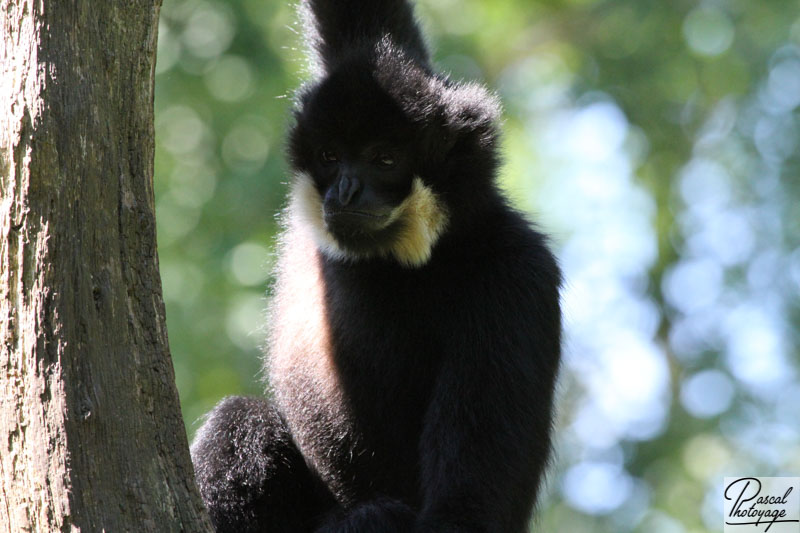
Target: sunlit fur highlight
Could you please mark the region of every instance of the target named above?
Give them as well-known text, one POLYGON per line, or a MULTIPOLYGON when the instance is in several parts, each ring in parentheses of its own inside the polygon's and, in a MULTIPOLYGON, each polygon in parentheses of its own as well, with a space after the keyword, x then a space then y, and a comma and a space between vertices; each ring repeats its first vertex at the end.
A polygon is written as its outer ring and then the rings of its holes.
POLYGON ((429 261, 435 244, 447 226, 448 218, 447 211, 432 190, 417 177, 413 180, 410 194, 390 215, 388 223, 401 223, 401 229, 398 236, 389 243, 377 246, 372 252, 355 252, 343 248, 326 228, 323 217, 322 199, 311 178, 306 173, 298 173, 292 188, 290 211, 300 216, 311 229, 316 243, 320 251, 329 257, 341 260, 357 260, 372 257, 391 257, 404 266, 412 268, 421 267, 429 261))
MULTIPOLYGON (((308 451, 322 431, 334 441, 342 441, 351 430, 351 419, 332 356, 334 352, 331 342, 330 322, 327 312, 321 262, 309 225, 295 216, 289 216, 279 242, 279 261, 277 267, 276 291, 270 307, 270 331, 267 363, 269 371, 269 388, 277 405, 284 410, 290 403, 306 405, 317 414, 292 429, 292 439, 300 450, 308 451)), ((310 452, 307 456, 308 464, 329 484, 344 493, 347 489, 338 485, 330 466, 317 461, 310 452)))

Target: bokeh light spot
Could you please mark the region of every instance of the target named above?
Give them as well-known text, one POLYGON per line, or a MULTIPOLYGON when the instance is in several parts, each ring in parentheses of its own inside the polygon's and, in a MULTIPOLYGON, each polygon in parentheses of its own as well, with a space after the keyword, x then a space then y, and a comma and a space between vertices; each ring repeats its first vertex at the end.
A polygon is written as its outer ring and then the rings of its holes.
POLYGON ((725 52, 732 44, 734 37, 734 28, 728 16, 723 12, 717 9, 709 7, 698 7, 690 12, 684 21, 683 32, 687 43, 694 52, 706 56, 716 56, 725 52))
POLYGON ((719 415, 727 410, 730 406, 734 396, 734 388, 729 377, 717 370, 707 370, 699 372, 684 380, 681 388, 680 397, 683 406, 689 413, 698 418, 707 418, 719 415))

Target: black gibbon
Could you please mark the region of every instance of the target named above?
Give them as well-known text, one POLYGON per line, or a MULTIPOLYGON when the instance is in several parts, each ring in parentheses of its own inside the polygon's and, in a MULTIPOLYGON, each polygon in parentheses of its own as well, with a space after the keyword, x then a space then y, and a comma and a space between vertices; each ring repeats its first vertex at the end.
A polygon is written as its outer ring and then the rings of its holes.
POLYGON ((407 0, 305 0, 301 5, 315 69, 314 78, 298 91, 288 145, 293 177, 279 253, 267 364, 271 399, 226 398, 208 416, 191 447, 198 485, 218 532, 337 532, 341 533, 474 532, 521 533, 526 531, 550 452, 554 388, 560 361, 559 269, 543 238, 506 200, 497 187, 499 103, 481 86, 453 81, 435 71, 407 0))

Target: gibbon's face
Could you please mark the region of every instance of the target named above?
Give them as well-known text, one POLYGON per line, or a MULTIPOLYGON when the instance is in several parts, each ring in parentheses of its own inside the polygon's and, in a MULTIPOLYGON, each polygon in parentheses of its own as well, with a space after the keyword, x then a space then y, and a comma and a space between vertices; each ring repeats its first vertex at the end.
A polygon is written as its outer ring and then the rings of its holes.
POLYGON ((437 196, 418 174, 420 164, 416 157, 422 130, 408 119, 397 104, 372 77, 368 71, 342 68, 328 77, 308 93, 297 115, 297 124, 291 136, 290 150, 296 173, 293 189, 293 204, 310 226, 321 251, 336 259, 357 260, 372 257, 392 257, 404 266, 417 267, 427 262, 437 239, 446 225, 447 215, 437 196))

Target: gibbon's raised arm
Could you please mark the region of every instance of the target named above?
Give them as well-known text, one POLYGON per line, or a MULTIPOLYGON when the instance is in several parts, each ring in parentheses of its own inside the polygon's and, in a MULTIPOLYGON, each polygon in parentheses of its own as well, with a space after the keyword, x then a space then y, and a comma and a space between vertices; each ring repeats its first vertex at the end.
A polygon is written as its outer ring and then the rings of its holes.
POLYGON ((353 52, 369 51, 386 38, 422 67, 427 67, 429 63, 428 51, 415 19, 412 7, 406 0, 303 0, 300 6, 305 26, 306 38, 316 55, 316 65, 323 72, 330 72, 340 61, 353 52))

